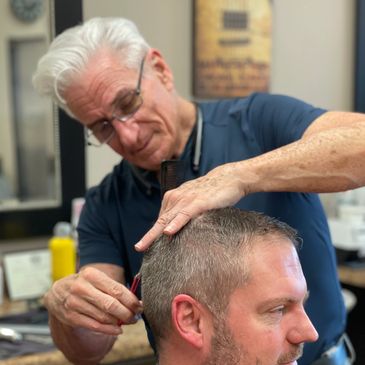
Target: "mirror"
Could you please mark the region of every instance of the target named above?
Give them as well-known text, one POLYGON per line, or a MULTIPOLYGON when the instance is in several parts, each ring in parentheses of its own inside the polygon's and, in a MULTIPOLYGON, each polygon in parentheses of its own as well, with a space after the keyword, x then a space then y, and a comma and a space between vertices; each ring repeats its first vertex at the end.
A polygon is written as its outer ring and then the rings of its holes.
POLYGON ((365 21, 364 23, 365 15, 365 0, 357 0, 356 7, 356 46, 355 85, 355 103, 354 110, 358 112, 365 113, 365 72, 364 68, 365 60, 365 21))
POLYGON ((59 183, 60 178, 57 164, 59 152, 54 136, 58 124, 49 122, 52 118, 52 102, 45 102, 36 94, 31 85, 31 77, 39 58, 45 51, 51 39, 53 26, 50 21, 51 3, 47 1, 34 1, 33 8, 22 6, 21 2, 9 1, 3 1, 0 5, 0 26, 4 28, 0 33, 0 43, 3 47, 0 65, 0 77, 3 81, 2 90, 0 95, 1 115, 0 134, 3 138, 0 144, 0 210, 17 209, 23 207, 45 206, 50 205, 56 206, 60 204, 60 193, 56 187, 59 183))
POLYGON ((39 58, 46 50, 52 38, 68 27, 78 24, 82 19, 82 0, 8 0, 0 2, 0 75, 2 82, 0 88, 0 239, 18 238, 39 235, 50 234, 55 223, 61 220, 70 220, 71 208, 71 200, 76 197, 83 196, 85 191, 83 130, 81 126, 56 108, 50 100, 38 96, 32 87, 31 78, 39 58))

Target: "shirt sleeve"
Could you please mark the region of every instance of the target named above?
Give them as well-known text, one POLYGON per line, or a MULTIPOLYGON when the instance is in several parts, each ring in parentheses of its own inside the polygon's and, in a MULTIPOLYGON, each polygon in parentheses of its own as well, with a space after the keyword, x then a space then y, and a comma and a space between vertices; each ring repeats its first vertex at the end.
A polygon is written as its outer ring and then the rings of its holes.
POLYGON ((121 240, 121 236, 113 237, 120 230, 115 228, 119 223, 115 218, 119 216, 116 211, 115 200, 110 194, 112 194, 112 189, 106 189, 102 183, 101 185, 90 189, 87 194, 85 204, 83 208, 77 230, 78 231, 79 251, 80 267, 92 263, 106 263, 115 264, 120 266, 124 266, 122 254, 120 251, 120 246, 115 243, 121 240))
POLYGON ((273 95, 261 93, 256 93, 251 96, 247 112, 249 126, 259 144, 260 144, 264 152, 270 151, 293 142, 301 138, 303 134, 310 124, 317 118, 327 111, 324 109, 318 108, 294 98, 282 95, 273 95))

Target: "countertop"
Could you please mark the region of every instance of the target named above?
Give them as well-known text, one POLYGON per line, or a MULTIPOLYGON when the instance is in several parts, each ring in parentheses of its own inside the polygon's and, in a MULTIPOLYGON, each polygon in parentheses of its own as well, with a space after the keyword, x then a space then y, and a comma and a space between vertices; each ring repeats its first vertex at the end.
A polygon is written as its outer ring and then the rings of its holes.
MULTIPOLYGON (((153 352, 149 345, 146 334, 143 321, 139 321, 133 325, 124 326, 123 330, 123 334, 119 336, 111 351, 100 364, 111 364, 119 361, 128 360, 145 357, 153 355, 153 352)), ((59 350, 55 350, 53 351, 47 352, 13 358, 0 361, 0 365, 68 365, 70 364, 59 350)))
MULTIPOLYGON (((120 335, 109 354, 105 357, 101 364, 110 364, 121 361, 153 356, 153 351, 150 346, 147 337, 143 321, 139 320, 136 324, 123 326, 123 334, 120 335)), ((57 350, 55 350, 48 352, 44 352, 31 355, 16 357, 4 360, 0 360, 0 365, 69 365, 70 363, 66 359, 61 352, 57 350)), ((20 313, 27 310, 26 303, 23 301, 12 302, 6 299, 0 307, 0 315, 20 313)))
POLYGON ((361 288, 365 288, 365 266, 359 267, 343 265, 339 265, 338 270, 339 276, 341 283, 354 286, 361 288))

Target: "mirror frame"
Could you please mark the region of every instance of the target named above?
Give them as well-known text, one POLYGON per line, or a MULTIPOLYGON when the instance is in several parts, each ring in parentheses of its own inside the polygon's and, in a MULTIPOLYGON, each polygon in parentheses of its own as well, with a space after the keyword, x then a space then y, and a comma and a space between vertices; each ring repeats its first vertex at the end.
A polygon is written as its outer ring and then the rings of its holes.
MULTIPOLYGON (((59 221, 71 221, 71 202, 73 198, 84 196, 86 190, 85 177, 85 153, 84 134, 82 126, 64 113, 62 110, 58 109, 58 121, 61 179, 62 192, 61 204, 56 208, 24 209, 20 208, 16 210, 0 211, 0 242, 4 240, 24 238, 29 238, 37 236, 51 236, 54 225, 59 221)), ((66 29, 82 22, 82 0, 54 0, 54 33, 57 35, 66 29)))
POLYGON ((355 102, 354 109, 355 111, 365 113, 365 71, 364 67, 365 63, 365 0, 357 0, 356 7, 356 46, 355 83, 355 102))

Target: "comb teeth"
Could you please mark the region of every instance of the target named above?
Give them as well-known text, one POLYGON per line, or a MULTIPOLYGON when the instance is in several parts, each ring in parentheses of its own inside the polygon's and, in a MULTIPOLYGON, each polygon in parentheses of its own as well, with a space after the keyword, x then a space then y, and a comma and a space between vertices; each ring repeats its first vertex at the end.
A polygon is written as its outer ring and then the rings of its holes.
POLYGON ((176 188, 181 185, 184 180, 184 162, 180 160, 164 160, 161 165, 161 196, 163 197, 166 191, 176 188))

